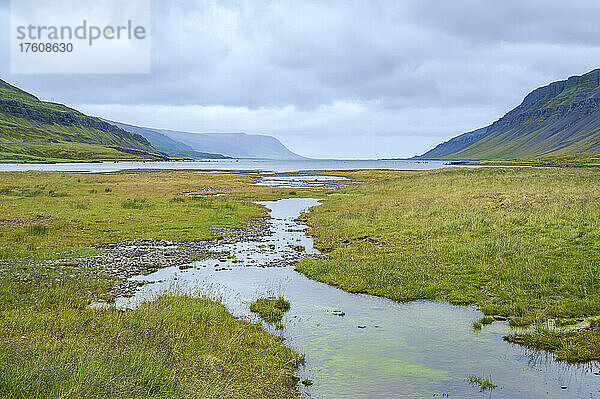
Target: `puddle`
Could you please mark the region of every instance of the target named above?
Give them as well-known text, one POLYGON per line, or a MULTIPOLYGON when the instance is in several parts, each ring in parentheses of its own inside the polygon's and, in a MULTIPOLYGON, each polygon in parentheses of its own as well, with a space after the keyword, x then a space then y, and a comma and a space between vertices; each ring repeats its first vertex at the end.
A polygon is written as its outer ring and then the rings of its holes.
POLYGON ((261 203, 271 209, 271 235, 260 241, 221 245, 214 250, 230 252, 228 257, 194 262, 192 268, 181 270, 177 267, 166 268, 146 276, 138 276, 133 279, 155 282, 142 287, 133 298, 118 298, 117 307, 129 307, 175 288, 183 292, 220 296, 230 311, 238 317, 258 322, 257 317, 249 312, 249 302, 260 297, 283 294, 291 304, 291 310, 283 317, 284 331, 278 331, 265 324, 274 334, 283 334, 286 344, 306 355, 306 365, 296 374, 313 381, 314 385, 299 388, 304 396, 319 398, 422 398, 442 397, 442 392, 449 392, 449 398, 481 397, 491 398, 600 398, 600 376, 593 375, 600 370, 598 364, 572 366, 554 361, 551 355, 533 352, 504 342, 501 337, 511 330, 505 322, 497 322, 474 333, 471 323, 482 316, 481 312, 471 307, 462 307, 436 302, 422 302, 400 303, 368 295, 352 294, 309 279, 289 267, 263 267, 269 264, 277 264, 279 259, 298 257, 298 252, 292 246, 303 245, 307 254, 316 254, 311 238, 305 235, 307 227, 293 221, 301 213, 318 204, 318 200, 297 198, 261 203), (490 377, 498 387, 495 391, 481 392, 464 381, 470 375, 490 377))
POLYGON ((291 175, 283 176, 261 175, 261 179, 254 184, 262 186, 284 188, 295 188, 334 189, 348 186, 338 183, 345 181, 349 181, 347 177, 339 176, 311 175, 291 175))

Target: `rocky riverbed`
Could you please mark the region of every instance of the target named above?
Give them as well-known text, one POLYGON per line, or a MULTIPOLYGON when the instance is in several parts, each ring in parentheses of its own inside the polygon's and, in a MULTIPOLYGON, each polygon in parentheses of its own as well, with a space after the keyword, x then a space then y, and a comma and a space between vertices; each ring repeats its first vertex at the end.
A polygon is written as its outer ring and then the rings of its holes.
MULTIPOLYGON (((229 267, 232 259, 228 252, 218 249, 228 244, 264 241, 266 237, 272 234, 272 227, 266 218, 251 220, 244 229, 225 228, 217 228, 212 231, 219 238, 208 241, 184 242, 177 242, 166 240, 153 241, 149 240, 138 240, 110 243, 89 247, 101 251, 99 255, 80 258, 61 259, 56 261, 47 261, 44 266, 60 269, 68 267, 81 269, 85 275, 101 276, 111 276, 119 281, 111 290, 110 294, 115 297, 130 297, 147 282, 130 279, 134 276, 150 274, 158 270, 176 266, 182 269, 189 268, 191 263, 209 259, 214 259, 216 270, 230 270, 224 263, 229 261, 229 267), (217 267, 223 262, 223 268, 217 267)), ((307 255, 297 251, 289 251, 284 253, 277 259, 253 266, 268 267, 284 267, 294 263, 307 255)), ((274 250, 270 245, 258 245, 257 251, 265 253, 274 250)))

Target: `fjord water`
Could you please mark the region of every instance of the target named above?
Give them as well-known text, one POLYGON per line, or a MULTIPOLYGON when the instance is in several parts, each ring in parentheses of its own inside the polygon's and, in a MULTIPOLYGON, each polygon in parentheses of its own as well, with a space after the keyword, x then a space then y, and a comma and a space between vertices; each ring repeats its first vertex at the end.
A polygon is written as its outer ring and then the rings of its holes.
POLYGON ((149 281, 133 298, 118 298, 117 307, 130 307, 169 291, 219 297, 234 315, 256 322, 260 322, 249 310, 249 301, 269 295, 283 295, 292 305, 283 320, 284 328, 282 332, 266 324, 266 328, 285 337, 285 343, 306 355, 306 365, 298 373, 300 377, 312 380, 314 384, 307 388, 300 385, 303 395, 318 398, 424 398, 440 397, 444 391, 452 398, 600 398, 600 376, 595 375, 600 369, 597 364, 571 366, 554 361, 551 355, 537 353, 503 342, 502 337, 510 330, 506 323, 497 322, 479 332, 472 331, 471 323, 483 315, 474 307, 462 307, 436 302, 400 303, 368 295, 352 294, 307 278, 290 267, 261 267, 279 259, 294 256, 292 245, 303 245, 308 254, 319 253, 305 234, 307 227, 294 221, 299 215, 319 203, 312 199, 287 199, 261 203, 271 210, 270 226, 273 233, 263 240, 223 245, 216 250, 229 251, 230 259, 196 261, 191 269, 169 268, 133 279, 149 281), (493 391, 481 392, 464 381, 470 375, 489 377, 499 387, 493 391), (345 311, 345 316, 334 315, 333 310, 345 311))
POLYGON ((0 163, 0 171, 26 171, 30 170, 43 171, 57 171, 70 172, 105 173, 132 170, 192 170, 215 171, 249 171, 278 173, 317 170, 356 170, 375 169, 398 170, 429 169, 436 169, 449 166, 447 161, 395 160, 315 160, 311 159, 301 160, 234 159, 224 159, 222 160, 186 161, 156 162, 125 161, 113 162, 36 164, 32 163, 0 163))

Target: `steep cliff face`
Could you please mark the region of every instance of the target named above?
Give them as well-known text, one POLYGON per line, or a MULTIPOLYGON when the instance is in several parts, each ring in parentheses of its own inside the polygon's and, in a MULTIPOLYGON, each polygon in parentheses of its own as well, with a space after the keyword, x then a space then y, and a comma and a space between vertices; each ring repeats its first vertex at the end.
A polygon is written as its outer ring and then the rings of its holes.
POLYGON ((0 153, 10 154, 4 159, 43 160, 45 154, 52 159, 79 160, 95 160, 100 153, 102 159, 121 159, 130 157, 151 159, 164 158, 144 137, 127 131, 97 118, 88 116, 78 111, 56 103, 41 101, 36 97, 1 80, 0 81, 0 147, 0 153), (83 147, 79 146, 76 151, 69 151, 69 144, 83 144, 83 147))
POLYGON ((493 159, 526 158, 573 155, 577 155, 600 150, 600 68, 581 76, 576 76, 539 88, 528 94, 520 105, 489 126, 459 136, 439 145, 421 156, 423 158, 460 159, 493 159))

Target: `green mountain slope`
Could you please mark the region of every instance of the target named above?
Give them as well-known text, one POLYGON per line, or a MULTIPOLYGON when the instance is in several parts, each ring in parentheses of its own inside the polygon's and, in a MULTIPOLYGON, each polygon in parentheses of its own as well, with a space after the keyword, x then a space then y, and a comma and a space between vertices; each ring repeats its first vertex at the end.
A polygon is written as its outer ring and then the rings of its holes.
POLYGON ((144 137, 126 131, 94 117, 87 116, 80 112, 60 104, 41 101, 36 97, 5 82, 0 79, 0 161, 76 161, 142 159, 163 159, 166 155, 159 153, 144 137))
POLYGON ((540 158, 577 156, 600 151, 600 68, 580 76, 573 76, 566 80, 555 82, 531 92, 519 106, 491 125, 456 137, 423 154, 420 158, 437 159, 492 159, 540 158))

